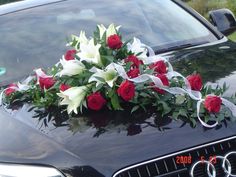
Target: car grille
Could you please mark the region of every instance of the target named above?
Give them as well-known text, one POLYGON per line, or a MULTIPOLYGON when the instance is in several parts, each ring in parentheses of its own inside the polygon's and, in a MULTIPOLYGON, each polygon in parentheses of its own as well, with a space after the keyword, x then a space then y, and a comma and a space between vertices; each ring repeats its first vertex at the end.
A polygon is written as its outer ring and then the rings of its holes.
MULTIPOLYGON (((137 164, 123 169, 114 174, 113 177, 186 177, 191 176, 190 171, 194 164, 202 159, 208 161, 212 158, 212 163, 216 170, 216 176, 219 177, 227 176, 226 173, 222 167, 222 160, 215 157, 218 156, 225 156, 227 153, 236 151, 236 137, 232 137, 226 139, 196 147, 179 152, 168 155, 137 164)), ((194 177, 209 177, 207 170, 207 165, 203 163, 199 163, 193 171, 194 177)), ((236 174, 236 153, 229 155, 227 159, 228 159, 231 165, 231 170, 232 168, 231 174, 236 174)), ((212 172, 211 169, 210 167, 210 172, 212 172)))

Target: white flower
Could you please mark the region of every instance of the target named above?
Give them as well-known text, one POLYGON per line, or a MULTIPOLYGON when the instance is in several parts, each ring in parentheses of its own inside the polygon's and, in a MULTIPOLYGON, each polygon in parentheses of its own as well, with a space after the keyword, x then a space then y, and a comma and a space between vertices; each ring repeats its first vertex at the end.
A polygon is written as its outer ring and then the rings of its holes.
POLYGON ((77 60, 65 60, 64 58, 60 60, 60 62, 63 68, 59 73, 60 77, 64 75, 69 76, 77 75, 78 74, 82 73, 85 69, 85 67, 83 63, 77 60))
MULTIPOLYGON (((116 32, 116 28, 114 24, 110 24, 107 30, 106 29, 106 34, 107 38, 111 35, 118 34, 116 32)), ((119 30, 119 27, 118 28, 119 30)))
POLYGON ((139 54, 138 57, 139 58, 143 60, 145 60, 147 57, 147 51, 146 49, 139 39, 135 38, 134 37, 133 42, 132 44, 128 43, 127 46, 128 46, 128 50, 135 54, 135 55, 139 54))
POLYGON ((106 30, 106 28, 102 23, 101 25, 97 25, 97 26, 99 29, 100 40, 101 38, 102 40, 103 35, 106 30))
POLYGON ((106 39, 110 36, 118 33, 115 31, 118 31, 120 27, 120 26, 115 27, 115 25, 114 24, 110 24, 108 28, 106 30, 106 27, 102 24, 100 25, 98 25, 100 37, 101 40, 104 34, 105 31, 106 33, 106 39))
POLYGON ((32 76, 29 76, 29 77, 24 80, 24 81, 20 83, 20 82, 17 83, 18 91, 25 91, 31 88, 32 86, 31 87, 30 82, 36 77, 32 76))
POLYGON ((117 77, 117 72, 112 65, 108 65, 105 70, 101 70, 96 68, 92 68, 90 71, 95 73, 90 77, 90 78, 88 82, 90 83, 94 81, 96 82, 96 86, 100 85, 98 84, 106 83, 111 87, 113 87, 114 83, 116 80, 118 76, 117 77))
POLYGON ((77 54, 79 57, 81 61, 86 61, 90 63, 94 63, 100 65, 102 64, 101 61, 99 50, 101 46, 100 44, 95 45, 94 43, 94 39, 92 39, 87 43, 89 44, 81 43, 80 46, 80 50, 77 54))
POLYGON ((77 114, 78 112, 77 110, 79 106, 81 106, 85 98, 88 88, 85 86, 82 86, 78 87, 74 87, 70 88, 63 92, 61 90, 59 94, 58 92, 57 95, 64 99, 58 104, 63 105, 68 105, 67 107, 67 111, 69 115, 72 111, 77 114))
POLYGON ((80 34, 80 36, 79 37, 75 35, 71 35, 72 41, 72 42, 70 42, 66 45, 72 46, 73 42, 75 41, 76 41, 75 48, 78 48, 78 44, 85 43, 83 44, 87 44, 89 41, 86 36, 85 33, 85 31, 81 31, 80 34))
POLYGON ((87 38, 85 34, 85 31, 81 31, 80 34, 79 39, 78 37, 78 41, 81 45, 83 43, 84 44, 88 44, 89 40, 87 38))

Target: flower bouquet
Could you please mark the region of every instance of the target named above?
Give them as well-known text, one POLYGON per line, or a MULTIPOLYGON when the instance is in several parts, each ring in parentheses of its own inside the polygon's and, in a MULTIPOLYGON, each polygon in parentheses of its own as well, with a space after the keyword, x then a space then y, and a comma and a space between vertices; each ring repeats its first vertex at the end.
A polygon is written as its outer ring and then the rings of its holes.
POLYGON ((152 108, 158 112, 163 116, 168 116, 174 119, 184 118, 187 119, 195 125, 197 118, 202 125, 209 128, 214 127, 226 119, 234 120, 236 116, 236 106, 221 96, 226 89, 226 85, 222 88, 218 87, 211 89, 207 86, 203 86, 201 76, 195 73, 186 77, 175 71, 167 58, 158 55, 149 47, 136 38, 126 41, 123 40, 118 28, 113 23, 107 28, 103 25, 98 25, 92 38, 87 38, 85 32, 81 31, 79 36, 72 35, 72 39, 67 45, 73 48, 65 53, 57 64, 47 71, 44 71, 40 68, 35 70, 35 75, 32 75, 22 82, 12 84, 1 92, 0 100, 0 104, 10 105, 17 101, 34 104, 34 108, 40 108, 59 107, 63 110, 66 110, 68 115, 73 115, 82 114, 84 110, 97 111, 102 110, 106 111, 111 110, 121 110, 128 109, 132 113, 141 109, 145 110, 152 108))

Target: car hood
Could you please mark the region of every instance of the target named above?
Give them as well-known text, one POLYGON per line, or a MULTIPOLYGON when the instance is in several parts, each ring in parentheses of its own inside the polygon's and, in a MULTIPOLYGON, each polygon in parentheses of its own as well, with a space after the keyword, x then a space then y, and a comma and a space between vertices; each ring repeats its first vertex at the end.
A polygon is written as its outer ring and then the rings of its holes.
MULTIPOLYGON (((209 129, 204 128, 199 124, 193 129, 189 124, 185 124, 181 121, 176 121, 166 118, 160 118, 152 111, 131 115, 125 111, 121 112, 107 112, 87 113, 82 116, 70 120, 61 124, 53 124, 49 122, 37 119, 43 117, 44 112, 37 111, 38 117, 35 118, 35 111, 28 112, 30 105, 25 105, 15 110, 8 110, 9 113, 1 107, 0 110, 0 127, 1 131, 0 136, 0 161, 4 162, 23 163, 44 164, 51 165, 63 170, 67 173, 72 174, 86 173, 86 168, 88 172, 87 176, 111 176, 117 170, 136 163, 175 152, 209 142, 236 135, 236 123, 225 124, 220 127, 209 129), (43 126, 47 123, 47 127, 43 126)), ((234 84, 236 79, 236 45, 231 42, 226 42, 218 45, 188 49, 169 53, 167 56, 173 64, 174 68, 179 71, 184 75, 192 74, 195 71, 201 74, 205 83, 217 82, 221 84, 225 81, 231 85, 227 95, 232 94, 236 89, 234 84)), ((58 118, 54 117, 55 121, 58 118)))

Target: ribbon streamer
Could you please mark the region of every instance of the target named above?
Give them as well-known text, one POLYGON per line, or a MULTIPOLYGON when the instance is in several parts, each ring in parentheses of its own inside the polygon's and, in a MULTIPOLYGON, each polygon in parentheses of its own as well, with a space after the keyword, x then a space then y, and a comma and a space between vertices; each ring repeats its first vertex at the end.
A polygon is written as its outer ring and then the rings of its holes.
MULTIPOLYGON (((212 128, 219 124, 217 122, 212 125, 210 125, 206 123, 203 121, 202 120, 200 116, 200 106, 204 99, 202 99, 202 94, 198 91, 194 91, 189 88, 183 89, 185 88, 175 87, 171 87, 171 88, 164 86, 162 82, 159 78, 152 75, 146 74, 144 74, 132 79, 128 77, 128 76, 125 71, 125 70, 122 66, 115 63, 112 63, 113 66, 116 70, 119 76, 123 78, 124 79, 131 81, 135 83, 142 83, 147 81, 150 80, 154 83, 155 86, 168 92, 174 95, 181 94, 187 94, 193 99, 197 101, 197 116, 200 123, 204 126, 208 128, 212 128)), ((177 72, 173 72, 171 73, 172 77, 182 76, 181 77, 187 80, 186 78, 179 73, 177 72)), ((235 112, 236 111, 236 107, 231 105, 231 106, 235 108, 235 112)))

